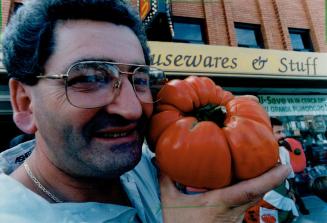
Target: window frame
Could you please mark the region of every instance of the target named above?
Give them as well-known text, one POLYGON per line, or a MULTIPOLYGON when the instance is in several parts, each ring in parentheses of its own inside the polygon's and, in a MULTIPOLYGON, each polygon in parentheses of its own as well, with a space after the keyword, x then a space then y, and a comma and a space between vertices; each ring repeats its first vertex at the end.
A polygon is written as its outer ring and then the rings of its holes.
POLYGON ((294 28, 288 28, 289 35, 291 46, 293 51, 306 52, 314 52, 314 50, 310 34, 310 29, 294 28), (304 48, 302 49, 298 48, 294 48, 291 36, 291 34, 296 34, 300 35, 302 42, 304 48))
POLYGON ((253 48, 260 49, 264 49, 265 47, 261 30, 261 25, 257 24, 244 23, 240 22, 235 22, 234 25, 236 39, 238 47, 253 48), (254 31, 255 37, 255 39, 257 43, 257 45, 253 45, 249 44, 248 45, 242 44, 240 44, 238 40, 237 29, 249 30, 254 31))
POLYGON ((202 39, 202 41, 197 40, 185 39, 177 39, 175 36, 171 38, 173 42, 187 43, 200 44, 206 44, 207 42, 206 33, 205 24, 203 19, 196 18, 178 17, 173 17, 172 19, 173 29, 174 27, 174 32, 176 31, 175 28, 175 23, 180 23, 194 25, 198 25, 200 28, 201 35, 202 39))

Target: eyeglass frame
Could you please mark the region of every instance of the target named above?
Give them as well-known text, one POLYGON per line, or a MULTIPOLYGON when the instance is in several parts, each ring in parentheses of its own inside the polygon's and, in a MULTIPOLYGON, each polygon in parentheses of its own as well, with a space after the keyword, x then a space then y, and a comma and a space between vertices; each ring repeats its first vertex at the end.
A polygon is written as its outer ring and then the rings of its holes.
MULTIPOLYGON (((158 68, 148 65, 136 64, 122 63, 109 61, 97 60, 87 60, 83 61, 79 61, 72 64, 68 68, 66 73, 62 74, 50 74, 40 73, 40 75, 36 76, 36 78, 41 79, 63 79, 65 83, 65 93, 67 101, 73 106, 79 108, 88 109, 99 108, 104 106, 110 104, 110 103, 99 106, 91 107, 83 107, 75 105, 71 101, 69 97, 68 96, 67 89, 69 73, 72 68, 78 64, 91 63, 102 63, 114 65, 118 72, 118 76, 116 81, 113 85, 113 88, 118 89, 120 89, 122 81, 122 78, 123 74, 124 74, 128 76, 133 76, 135 71, 140 67, 146 67, 150 69, 154 69, 163 73, 164 77, 164 80, 165 84, 168 80, 165 76, 164 71, 158 68), (119 67, 118 65, 131 66, 136 67, 133 71, 133 72, 126 71, 122 71, 119 67)), ((143 102, 138 96, 135 89, 134 83, 131 83, 135 94, 139 101, 143 103, 150 103, 148 102, 143 102)), ((156 100, 149 104, 153 104, 159 101, 160 99, 156 100)))

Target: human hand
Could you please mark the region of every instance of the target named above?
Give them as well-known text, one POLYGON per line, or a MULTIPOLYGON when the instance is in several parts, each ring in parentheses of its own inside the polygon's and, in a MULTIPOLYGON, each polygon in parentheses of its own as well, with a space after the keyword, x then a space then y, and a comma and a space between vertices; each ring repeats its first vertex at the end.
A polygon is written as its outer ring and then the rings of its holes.
POLYGON ((220 189, 212 190, 204 193, 193 195, 186 195, 177 190, 173 182, 168 176, 161 174, 160 179, 160 186, 162 207, 164 222, 183 223, 216 223, 241 222, 244 214, 247 209, 258 201, 262 195, 281 184, 286 178, 290 172, 290 168, 284 165, 281 165, 270 170, 264 174, 258 177, 238 183, 234 185, 220 189))

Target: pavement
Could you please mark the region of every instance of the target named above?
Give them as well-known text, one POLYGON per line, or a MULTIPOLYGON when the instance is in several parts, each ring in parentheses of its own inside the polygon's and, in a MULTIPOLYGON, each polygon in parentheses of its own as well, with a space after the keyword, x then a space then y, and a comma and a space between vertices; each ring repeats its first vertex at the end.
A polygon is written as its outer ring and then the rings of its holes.
POLYGON ((302 197, 303 200, 307 209, 309 209, 310 213, 309 215, 302 215, 300 212, 300 216, 295 219, 292 223, 327 223, 327 203, 323 201, 318 197, 313 195, 309 195, 311 196, 306 196, 302 197))

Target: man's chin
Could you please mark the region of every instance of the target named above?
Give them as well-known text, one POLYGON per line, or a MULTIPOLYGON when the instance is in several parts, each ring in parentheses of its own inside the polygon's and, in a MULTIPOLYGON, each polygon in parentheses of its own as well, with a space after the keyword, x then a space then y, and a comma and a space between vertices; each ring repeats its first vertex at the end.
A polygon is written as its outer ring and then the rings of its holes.
MULTIPOLYGON (((90 178, 88 177, 99 179, 114 179, 118 178, 125 173, 134 169, 140 161, 141 157, 141 155, 137 156, 134 156, 133 159, 125 160, 123 162, 119 162, 114 164, 98 166, 93 168, 93 171, 92 171, 87 174, 83 173, 80 177, 85 178, 90 178)), ((110 161, 109 161, 107 162, 112 162, 110 161)))
POLYGON ((132 143, 123 144, 118 146, 113 147, 111 152, 113 156, 116 156, 114 162, 113 160, 109 160, 107 161, 111 163, 111 166, 107 168, 114 170, 114 175, 122 175, 122 174, 135 168, 136 165, 140 162, 142 155, 142 143, 136 141, 132 143))

